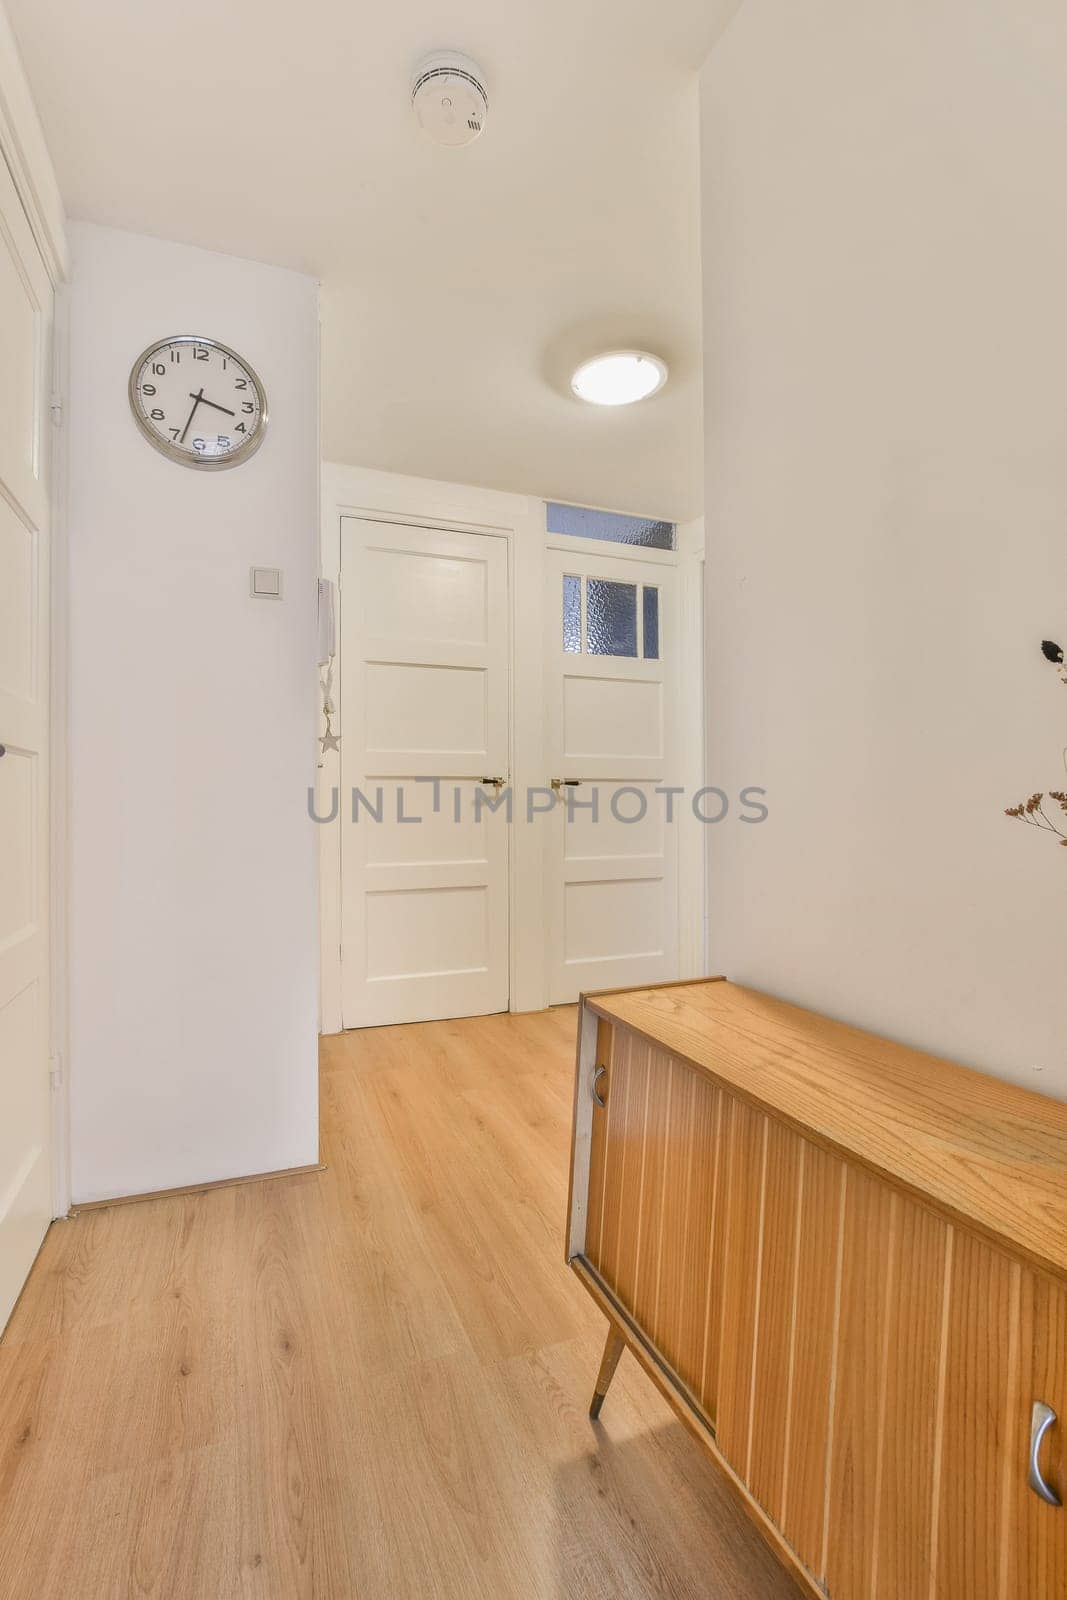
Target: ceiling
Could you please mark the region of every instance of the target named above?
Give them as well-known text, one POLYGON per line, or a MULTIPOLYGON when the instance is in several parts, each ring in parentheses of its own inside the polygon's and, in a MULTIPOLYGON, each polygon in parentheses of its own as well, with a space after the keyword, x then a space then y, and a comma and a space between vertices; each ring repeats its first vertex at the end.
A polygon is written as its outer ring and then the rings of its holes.
POLYGON ((322 282, 324 334, 324 450, 328 459, 673 517, 695 516, 702 504, 697 97, 695 71, 741 0, 406 0, 394 5, 335 0, 189 0, 171 7, 130 0, 6 0, 51 149, 69 215, 313 272, 322 282), (482 64, 490 89, 490 116, 482 139, 462 151, 434 147, 416 127, 408 101, 411 70, 425 52, 461 49, 482 64), (668 359, 672 378, 660 396, 634 408, 602 411, 571 399, 568 374, 583 356, 621 344, 649 348, 668 359))

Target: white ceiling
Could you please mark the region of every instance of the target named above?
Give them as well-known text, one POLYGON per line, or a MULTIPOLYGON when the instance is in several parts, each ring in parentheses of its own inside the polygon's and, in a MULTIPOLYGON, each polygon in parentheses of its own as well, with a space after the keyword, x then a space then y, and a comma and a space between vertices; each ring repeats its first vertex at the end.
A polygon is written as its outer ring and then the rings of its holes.
POLYGON ((6 0, 71 215, 314 272, 324 285, 325 453, 330 459, 681 518, 696 514, 702 503, 697 99, 694 73, 741 0, 375 0, 187 0, 173 7, 139 0, 6 0), (465 50, 484 66, 492 103, 486 133, 459 152, 435 147, 417 130, 409 105, 410 70, 426 51, 438 48, 465 50), (644 405, 617 411, 586 407, 568 395, 569 371, 585 354, 623 344, 659 351, 672 366, 668 388, 644 405))

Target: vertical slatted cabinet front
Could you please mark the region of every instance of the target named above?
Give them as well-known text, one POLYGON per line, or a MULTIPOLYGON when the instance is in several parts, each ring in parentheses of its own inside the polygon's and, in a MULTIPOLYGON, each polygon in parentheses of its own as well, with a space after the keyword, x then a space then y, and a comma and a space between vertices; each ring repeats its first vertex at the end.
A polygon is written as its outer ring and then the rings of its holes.
POLYGON ((596 1085, 603 1107, 590 1095, 588 1194, 584 1239, 577 1253, 628 1315, 676 1379, 695 1409, 712 1423, 715 1416, 722 1315, 721 1284, 722 1217, 719 1152, 724 1096, 697 1070, 600 1019, 596 1040, 596 1066, 606 1067, 596 1085))

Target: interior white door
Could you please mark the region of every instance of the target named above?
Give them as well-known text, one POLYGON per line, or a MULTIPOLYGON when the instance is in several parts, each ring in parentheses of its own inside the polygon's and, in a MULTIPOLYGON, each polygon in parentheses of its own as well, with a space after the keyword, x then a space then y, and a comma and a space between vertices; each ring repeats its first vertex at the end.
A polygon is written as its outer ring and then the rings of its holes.
POLYGON ((6 167, 0 158, 0 743, 5 748, 0 760, 0 1330, 6 1322, 51 1218, 51 1127, 49 1077, 49 683, 49 560, 48 415, 52 309, 52 288, 6 167))
POLYGON ((340 598, 342 830, 342 1017, 345 1028, 506 1011, 509 998, 508 921, 508 833, 505 790, 486 785, 486 780, 508 777, 509 731, 508 548, 502 537, 343 518, 340 598))
POLYGON ((550 548, 546 557, 547 587, 545 611, 546 743, 553 778, 562 782, 549 834, 549 1003, 573 1002, 580 991, 670 980, 678 975, 678 818, 684 798, 655 792, 680 783, 677 744, 677 568, 669 564, 550 548))

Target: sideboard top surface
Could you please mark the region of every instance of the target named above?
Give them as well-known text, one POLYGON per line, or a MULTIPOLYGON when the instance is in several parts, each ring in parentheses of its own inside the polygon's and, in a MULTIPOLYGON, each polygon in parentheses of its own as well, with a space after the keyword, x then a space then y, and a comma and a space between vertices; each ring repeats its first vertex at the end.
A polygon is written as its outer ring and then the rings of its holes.
POLYGON ((1067 1275, 1067 1104, 857 1029, 728 981, 710 980, 584 997, 593 1011, 638 1033, 707 1074, 724 1087, 845 1156, 855 1160, 1058 1275, 1067 1275))

